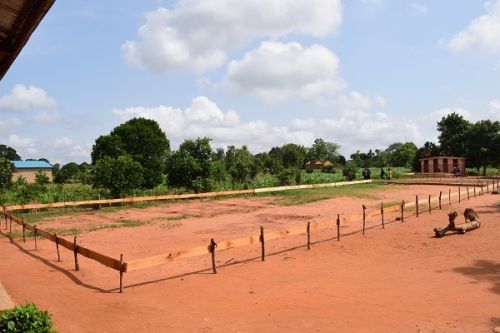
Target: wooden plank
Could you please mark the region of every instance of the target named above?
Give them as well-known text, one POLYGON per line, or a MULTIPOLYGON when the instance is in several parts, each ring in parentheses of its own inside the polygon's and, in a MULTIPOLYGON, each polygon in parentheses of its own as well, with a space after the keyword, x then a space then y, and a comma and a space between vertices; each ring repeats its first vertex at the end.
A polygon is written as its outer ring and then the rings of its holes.
POLYGON ((90 249, 86 248, 82 246, 78 245, 78 253, 83 256, 96 261, 107 267, 120 271, 120 261, 108 256, 102 254, 90 249))
POLYGON ((59 237, 58 236, 58 241, 59 245, 64 247, 69 250, 72 251, 74 250, 74 245, 72 241, 69 241, 63 238, 59 237))
POLYGON ((55 235, 48 232, 44 230, 37 228, 37 235, 41 236, 51 241, 55 242, 55 235))

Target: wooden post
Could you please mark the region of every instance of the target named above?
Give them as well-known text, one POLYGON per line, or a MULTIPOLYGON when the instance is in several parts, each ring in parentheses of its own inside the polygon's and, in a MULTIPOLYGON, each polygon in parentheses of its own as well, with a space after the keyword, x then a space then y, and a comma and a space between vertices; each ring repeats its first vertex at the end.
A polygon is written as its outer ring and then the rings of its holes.
POLYGON ((336 223, 337 227, 337 241, 340 241, 340 214, 337 214, 337 219, 336 223))
POLYGON ((74 254, 75 270, 78 271, 79 271, 78 256, 77 257, 78 253, 77 236, 74 236, 74 248, 73 250, 74 254))
POLYGON ((458 186, 458 198, 459 204, 461 201, 461 188, 462 187, 458 186))
POLYGON ((10 215, 9 229, 9 233, 12 233, 12 215, 10 215))
POLYGON ((7 226, 8 216, 5 211, 5 207, 4 208, 5 225, 5 229, 7 229, 7 226))
POLYGON ((216 266, 215 255, 215 250, 217 246, 217 245, 213 238, 212 238, 209 246, 211 254, 212 264, 213 274, 217 274, 216 266))
POLYGON ((22 227, 23 239, 23 243, 27 242, 26 241, 25 234, 25 227, 24 216, 22 219, 22 227))
POLYGON ((364 236, 365 234, 365 229, 366 219, 366 215, 365 210, 366 212, 366 206, 364 205, 362 205, 363 213, 363 230, 362 232, 364 236))
POLYGON ((419 208, 418 195, 416 195, 416 206, 415 204, 416 210, 416 216, 418 219, 419 215, 419 208))
POLYGON ((36 252, 38 250, 37 247, 37 227, 38 226, 34 225, 34 238, 35 248, 36 252))
POLYGON ((310 222, 307 222, 307 229, 306 227, 307 235, 307 249, 310 250, 310 222))
POLYGON ((404 210, 405 202, 406 201, 402 200, 401 207, 401 221, 403 224, 404 220, 404 210))
POLYGON ((385 229, 384 213, 384 206, 382 202, 381 204, 381 216, 382 224, 382 228, 385 229))
POLYGON ((442 207, 442 191, 440 191, 439 196, 439 208, 441 211, 442 207))
POLYGON ((467 200, 470 200, 469 191, 469 186, 466 187, 467 191, 467 200))
POLYGON ((261 243, 261 260, 264 261, 265 261, 265 243, 264 234, 264 230, 263 226, 260 226, 260 235, 259 239, 261 243))
POLYGON ((481 182, 481 197, 484 193, 483 192, 483 185, 481 182))
POLYGON ((59 262, 61 261, 60 257, 59 244, 59 239, 57 235, 58 234, 54 234, 56 246, 57 255, 58 259, 58 263, 59 262))
POLYGON ((431 196, 429 193, 428 200, 428 206, 429 214, 431 214, 432 207, 431 206, 431 196))
POLYGON ((120 254, 120 269, 119 273, 120 281, 120 293, 123 293, 123 265, 124 267, 123 258, 123 254, 120 254))
POLYGON ((476 185, 474 185, 474 197, 476 197, 476 185))
POLYGON ((448 199, 449 202, 450 207, 451 205, 451 189, 449 189, 448 197, 449 201, 448 199))

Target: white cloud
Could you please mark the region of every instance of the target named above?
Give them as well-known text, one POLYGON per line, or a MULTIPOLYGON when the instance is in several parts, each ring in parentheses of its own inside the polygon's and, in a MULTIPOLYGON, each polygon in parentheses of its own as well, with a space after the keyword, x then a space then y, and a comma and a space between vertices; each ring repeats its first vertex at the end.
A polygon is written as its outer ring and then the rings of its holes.
POLYGON ((41 111, 34 115, 33 119, 35 122, 42 123, 55 123, 61 120, 62 118, 60 114, 57 110, 53 110, 51 111, 41 111))
POLYGON ((470 120, 473 116, 472 112, 466 109, 458 107, 454 108, 453 108, 445 107, 447 108, 442 108, 429 113, 420 117, 420 121, 423 122, 431 122, 436 123, 442 119, 444 117, 452 113, 456 113, 468 120, 470 120))
POLYGON ((352 91, 347 94, 340 95, 329 101, 329 106, 338 111, 368 111, 377 107, 385 107, 385 100, 383 97, 379 96, 372 97, 366 96, 356 91, 352 91))
POLYGON ((16 118, 14 118, 10 119, 0 120, 0 131, 2 132, 13 131, 17 129, 23 125, 23 123, 20 119, 16 118))
POLYGON ((73 144, 73 140, 67 137, 60 137, 62 138, 57 138, 52 142, 51 146, 56 149, 59 149, 71 147, 73 144))
POLYGON ((429 11, 429 7, 424 4, 416 2, 415 2, 411 4, 411 8, 416 12, 419 14, 423 15, 427 15, 429 11))
POLYGON ((486 14, 476 18, 470 23, 468 27, 453 36, 446 44, 451 50, 458 52, 476 46, 486 51, 493 53, 500 53, 500 0, 485 3, 486 14))
POLYGON ((488 105, 490 110, 489 113, 494 120, 500 120, 500 99, 493 99, 488 105))
POLYGON ((318 37, 327 35, 337 30, 342 20, 342 0, 288 0, 244 1, 216 0, 206 1, 180 0, 173 9, 160 8, 146 15, 146 23, 138 30, 140 41, 126 41, 122 46, 122 54, 125 62, 131 66, 149 69, 155 73, 179 68, 200 71, 220 67, 226 60, 228 51, 242 47, 259 38, 278 38, 293 33, 306 34, 318 37))
POLYGON ((13 134, 8 137, 8 145, 22 152, 26 152, 32 155, 34 155, 38 153, 38 151, 35 146, 35 142, 34 139, 30 138, 24 138, 19 136, 15 134, 13 134))
POLYGON ((55 99, 47 94, 46 91, 41 88, 34 86, 26 86, 21 84, 17 84, 12 88, 11 93, 0 97, 0 110, 18 112, 36 110, 53 110, 57 109, 57 104, 55 99))
POLYGON ((241 94, 251 94, 268 101, 279 101, 291 98, 299 98, 305 100, 315 100, 332 95, 345 88, 347 84, 338 74, 339 60, 335 54, 325 47, 320 45, 313 45, 309 47, 304 47, 298 43, 263 42, 259 47, 245 54, 241 60, 235 60, 230 62, 226 76, 224 80, 224 85, 228 86, 234 91, 241 94))
POLYGON ((343 152, 354 151, 358 149, 381 148, 397 141, 423 141, 419 127, 416 123, 402 118, 389 116, 383 113, 370 111, 368 104, 374 107, 378 102, 373 98, 370 103, 360 103, 360 110, 354 107, 355 103, 338 112, 339 116, 332 116, 319 119, 308 118, 292 120, 289 124, 282 124, 275 126, 261 120, 242 122, 234 110, 224 112, 212 101, 206 97, 201 96, 193 99, 191 105, 184 109, 175 108, 170 106, 161 106, 149 108, 143 107, 138 107, 114 110, 113 113, 125 120, 135 117, 143 117, 156 120, 171 141, 174 148, 184 140, 188 138, 207 137, 213 139, 213 146, 242 145, 248 145, 252 152, 267 151, 272 147, 292 142, 298 144, 310 146, 315 138, 319 137, 341 144, 343 152), (200 117, 197 113, 207 109, 207 116, 200 117))

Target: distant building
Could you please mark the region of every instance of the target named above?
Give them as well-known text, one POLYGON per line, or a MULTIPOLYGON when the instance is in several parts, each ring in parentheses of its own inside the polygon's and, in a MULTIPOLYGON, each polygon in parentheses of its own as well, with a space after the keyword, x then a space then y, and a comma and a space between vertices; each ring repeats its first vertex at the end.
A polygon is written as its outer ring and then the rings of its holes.
POLYGON ((21 177, 25 178, 28 183, 35 183, 35 174, 40 171, 44 173, 48 176, 51 181, 52 179, 52 170, 53 166, 45 161, 11 161, 14 165, 14 170, 12 176, 12 180, 14 181, 21 177))
POLYGON ((419 159, 422 173, 436 173, 465 174, 465 157, 442 156, 434 157, 419 159))
POLYGON ((333 165, 329 160, 327 160, 323 162, 319 161, 314 162, 312 161, 308 161, 306 164, 306 170, 321 170, 325 167, 333 165))

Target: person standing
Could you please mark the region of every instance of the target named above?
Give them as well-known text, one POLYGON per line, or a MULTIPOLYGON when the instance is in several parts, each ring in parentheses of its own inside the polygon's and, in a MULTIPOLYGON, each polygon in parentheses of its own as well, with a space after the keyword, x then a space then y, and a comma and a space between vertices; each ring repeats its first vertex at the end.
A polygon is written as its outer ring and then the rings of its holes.
POLYGON ((390 180, 392 176, 392 172, 391 168, 388 168, 387 175, 387 179, 390 180))
POLYGON ((384 179, 385 177, 385 171, 382 167, 380 170, 380 179, 384 179))

